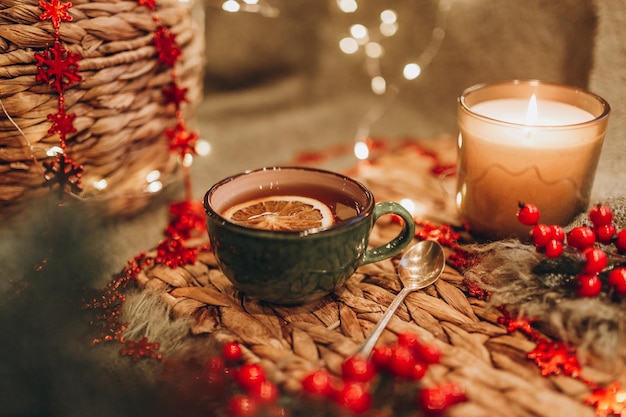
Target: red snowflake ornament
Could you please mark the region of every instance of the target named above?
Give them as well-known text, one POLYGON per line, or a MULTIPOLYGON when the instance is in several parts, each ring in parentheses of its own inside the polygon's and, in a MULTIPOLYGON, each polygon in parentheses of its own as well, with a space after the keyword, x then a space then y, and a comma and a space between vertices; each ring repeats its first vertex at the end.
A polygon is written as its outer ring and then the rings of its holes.
POLYGON ((72 52, 64 48, 57 39, 52 47, 42 52, 35 53, 34 56, 37 62, 37 71, 36 80, 47 84, 55 88, 58 94, 62 94, 66 88, 82 80, 79 71, 78 61, 82 58, 80 54, 72 52))
POLYGON ((78 193, 82 192, 82 179, 83 167, 74 163, 73 161, 64 154, 60 153, 51 161, 45 161, 43 165, 45 169, 43 186, 47 186, 51 188, 55 185, 59 185, 59 191, 60 197, 67 191, 74 193, 78 193))
POLYGON ((166 130, 166 134, 170 140, 170 151, 178 151, 179 155, 184 156, 187 154, 196 154, 195 145, 198 138, 197 134, 186 130, 184 123, 180 122, 174 127, 166 130))
POLYGON ((163 92, 165 104, 174 103, 176 110, 179 110, 182 103, 187 101, 187 88, 179 88, 176 82, 173 81, 169 86, 163 88, 163 92))
POLYGON ((540 337, 534 350, 528 353, 528 358, 533 360, 540 369, 542 376, 555 375, 562 374, 576 378, 580 376, 581 367, 576 354, 576 350, 562 342, 558 341, 551 341, 540 337))
POLYGON ((508 312, 502 305, 498 309, 502 312, 502 316, 498 317, 498 323, 504 325, 509 333, 511 333, 517 330, 521 331, 524 334, 532 339, 537 339, 539 336, 537 332, 532 328, 532 323, 537 320, 520 317, 515 317, 508 312))
POLYGON ((156 30, 154 38, 154 45, 158 54, 158 61, 165 65, 173 67, 181 55, 182 53, 176 41, 176 35, 170 33, 166 26, 159 26, 156 30))
POLYGON ((160 343, 150 343, 147 338, 148 337, 144 337, 137 342, 131 341, 125 341, 125 347, 119 353, 125 356, 130 356, 133 360, 137 360, 143 358, 149 358, 162 359, 162 354, 154 352, 160 348, 160 343))
POLYGON ((44 21, 46 20, 50 20, 55 30, 59 29, 60 21, 66 21, 71 22, 74 18, 67 12, 72 6, 72 2, 63 2, 59 0, 55 0, 47 1, 40 0, 38 4, 40 8, 41 8, 45 11, 40 14, 40 20, 44 21))
POLYGON ((614 382, 605 389, 601 388, 596 390, 585 399, 585 403, 594 406, 596 410, 596 415, 599 417, 626 416, 626 390, 620 390, 620 386, 618 382, 614 382))
POLYGON ((64 107, 60 106, 59 110, 57 114, 50 114, 47 116, 52 125, 48 131, 48 134, 52 135, 55 134, 59 134, 63 145, 66 138, 67 134, 77 132, 73 124, 76 117, 73 113, 67 114, 64 107))

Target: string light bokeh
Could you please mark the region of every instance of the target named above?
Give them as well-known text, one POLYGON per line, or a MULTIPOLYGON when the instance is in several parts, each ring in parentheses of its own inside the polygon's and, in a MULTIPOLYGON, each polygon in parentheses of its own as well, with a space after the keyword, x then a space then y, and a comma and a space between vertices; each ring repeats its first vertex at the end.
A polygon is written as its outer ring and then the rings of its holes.
MULTIPOLYGON (((430 64, 440 50, 446 34, 448 16, 452 6, 452 0, 438 0, 430 37, 423 50, 416 54, 409 50, 406 60, 396 72, 386 77, 382 70, 382 61, 386 54, 386 46, 403 29, 412 27, 413 22, 392 8, 385 8, 377 13, 377 21, 373 24, 367 25, 363 22, 353 21, 347 30, 347 34, 338 40, 338 47, 341 52, 347 55, 364 54, 364 69, 369 78, 371 91, 376 95, 383 96, 370 110, 365 116, 358 127, 355 139, 354 153, 357 159, 366 160, 369 156, 368 139, 371 125, 380 118, 391 104, 401 89, 400 84, 416 80, 430 64)), ((354 0, 335 0, 337 8, 341 14, 356 16, 356 12, 361 8, 373 7, 366 2, 354 0)))

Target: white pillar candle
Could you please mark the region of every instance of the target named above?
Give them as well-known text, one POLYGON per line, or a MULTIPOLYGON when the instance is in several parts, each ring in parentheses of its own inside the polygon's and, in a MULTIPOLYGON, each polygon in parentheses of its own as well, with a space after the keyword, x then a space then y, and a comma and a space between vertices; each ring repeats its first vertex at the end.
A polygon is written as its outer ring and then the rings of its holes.
POLYGON ((602 98, 576 88, 534 81, 513 81, 473 87, 465 91, 459 100, 459 123, 457 203, 462 218, 476 236, 491 239, 514 237, 526 239, 530 228, 517 223, 516 214, 519 202, 536 204, 541 211, 541 223, 565 225, 589 205, 589 197, 611 108, 602 98))

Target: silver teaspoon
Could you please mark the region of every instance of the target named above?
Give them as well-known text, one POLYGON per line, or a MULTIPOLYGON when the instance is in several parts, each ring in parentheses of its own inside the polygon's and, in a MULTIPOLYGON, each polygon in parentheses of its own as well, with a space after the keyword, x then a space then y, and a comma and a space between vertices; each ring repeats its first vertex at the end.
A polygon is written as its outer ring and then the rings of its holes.
POLYGON ((430 240, 425 240, 417 243, 407 250, 400 260, 398 267, 398 275, 403 285, 402 289, 396 296, 381 319, 377 324, 370 335, 364 342, 357 354, 365 357, 369 357, 378 339, 398 307, 404 300, 409 293, 426 287, 437 281, 443 272, 446 262, 444 252, 442 247, 438 242, 430 240))

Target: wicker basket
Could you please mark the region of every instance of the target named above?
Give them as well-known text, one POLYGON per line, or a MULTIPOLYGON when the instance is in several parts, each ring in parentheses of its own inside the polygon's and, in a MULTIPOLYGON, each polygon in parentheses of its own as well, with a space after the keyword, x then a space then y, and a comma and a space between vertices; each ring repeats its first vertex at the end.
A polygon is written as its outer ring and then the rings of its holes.
MULTIPOLYGON (((153 38, 156 26, 155 13, 159 18, 158 24, 165 25, 174 35, 183 55, 175 67, 178 85, 189 90, 183 108, 186 118, 194 109, 202 97, 202 77, 204 41, 200 23, 193 20, 192 3, 175 0, 158 0, 154 12, 134 1, 96 0, 74 0, 69 11, 74 20, 60 24, 61 41, 65 48, 82 55, 79 65, 82 81, 64 92, 66 112, 76 114, 74 125, 77 131, 67 136, 67 152, 74 161, 84 166, 82 199, 95 201, 110 214, 132 214, 146 206, 152 194, 146 191, 146 175, 153 171, 161 172, 160 182, 168 182, 177 168, 176 157, 169 152, 169 143, 164 131, 176 125, 175 106, 163 104, 162 89, 171 82, 171 69, 160 65, 156 58, 153 38), (100 179, 106 179, 107 187, 100 191, 96 185, 100 179)), ((36 80, 37 67, 34 53, 46 49, 55 38, 51 21, 41 21, 38 0, 0 0, 0 97, 5 110, 0 115, 0 218, 6 218, 36 195, 48 192, 42 185, 44 169, 42 163, 51 147, 59 145, 59 136, 47 134, 51 125, 46 116, 58 110, 58 96, 54 90, 36 80)))

